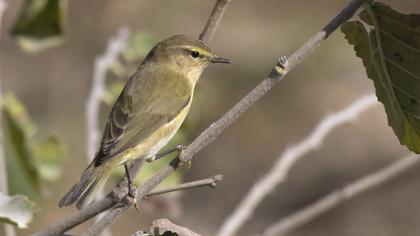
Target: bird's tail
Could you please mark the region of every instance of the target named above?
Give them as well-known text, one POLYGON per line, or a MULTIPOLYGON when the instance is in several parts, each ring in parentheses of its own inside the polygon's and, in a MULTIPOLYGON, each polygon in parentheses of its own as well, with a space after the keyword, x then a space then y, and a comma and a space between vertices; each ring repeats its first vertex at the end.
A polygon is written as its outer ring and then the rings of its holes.
POLYGON ((107 165, 94 166, 93 161, 82 174, 82 175, 78 182, 72 186, 72 188, 63 196, 59 202, 59 207, 62 207, 72 205, 75 203, 77 208, 80 209, 86 206, 93 198, 95 192, 103 186, 110 175, 111 171, 107 171, 107 165))

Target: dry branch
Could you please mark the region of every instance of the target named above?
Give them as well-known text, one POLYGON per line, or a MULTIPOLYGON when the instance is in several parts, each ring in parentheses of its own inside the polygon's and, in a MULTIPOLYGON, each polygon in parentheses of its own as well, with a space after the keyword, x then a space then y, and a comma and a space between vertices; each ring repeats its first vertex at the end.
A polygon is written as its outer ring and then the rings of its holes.
POLYGON ((361 97, 349 106, 339 112, 329 115, 319 122, 314 131, 301 142, 285 150, 277 159, 270 171, 255 183, 238 205, 235 210, 222 225, 217 235, 220 236, 227 236, 234 235, 239 229, 252 215, 257 206, 276 188, 278 184, 284 181, 287 177, 289 171, 295 163, 310 151, 318 148, 329 133, 339 126, 350 122, 356 119, 364 111, 378 103, 375 95, 371 95, 361 97))
POLYGON ((350 184, 343 188, 335 190, 331 193, 308 206, 284 218, 270 226, 263 233, 264 236, 272 236, 283 235, 310 221, 331 209, 350 199, 390 180, 409 169, 412 168, 420 163, 420 156, 415 154, 410 154, 402 158, 377 171, 366 176, 350 184))
POLYGON ((217 182, 222 180, 224 176, 220 175, 215 175, 213 177, 195 181, 181 184, 171 187, 166 188, 161 190, 153 191, 149 193, 144 197, 149 197, 153 196, 167 193, 177 191, 189 189, 194 188, 209 186, 214 188, 215 187, 217 182))
POLYGON ((209 42, 213 37, 218 26, 223 16, 225 10, 227 6, 231 1, 232 0, 218 0, 215 5, 203 30, 199 37, 199 39, 205 42, 209 42))

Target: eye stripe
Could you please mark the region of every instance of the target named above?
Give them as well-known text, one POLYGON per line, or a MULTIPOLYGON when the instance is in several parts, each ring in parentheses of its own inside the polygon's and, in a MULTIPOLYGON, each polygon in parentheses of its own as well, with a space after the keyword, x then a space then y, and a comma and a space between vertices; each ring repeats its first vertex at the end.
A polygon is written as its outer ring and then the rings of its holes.
POLYGON ((182 47, 190 52, 195 51, 197 51, 201 56, 205 57, 209 57, 209 58, 213 57, 212 53, 197 47, 189 46, 184 46, 182 47))

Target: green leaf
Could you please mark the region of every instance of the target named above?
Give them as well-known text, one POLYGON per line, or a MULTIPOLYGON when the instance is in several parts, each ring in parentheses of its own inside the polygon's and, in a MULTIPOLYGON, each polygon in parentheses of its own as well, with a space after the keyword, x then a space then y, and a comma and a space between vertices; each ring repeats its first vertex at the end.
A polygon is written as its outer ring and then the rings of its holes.
POLYGON ((375 87, 378 100, 383 103, 387 114, 389 124, 393 129, 401 144, 405 145, 412 151, 420 154, 420 49, 420 14, 402 14, 392 9, 384 4, 375 2, 367 6, 360 14, 361 21, 346 22, 342 25, 341 29, 349 43, 354 46, 357 56, 362 58, 368 77, 373 80, 375 87))
POLYGON ((34 144, 32 148, 34 159, 36 163, 38 171, 42 180, 49 181, 51 182, 59 179, 61 176, 63 164, 66 154, 66 146, 56 137, 52 136, 38 143, 34 144))
POLYGON ((18 195, 11 197, 4 194, 0 192, 0 222, 10 223, 16 225, 20 228, 26 228, 28 223, 32 221, 34 214, 38 209, 37 205, 24 196, 18 195))
POLYGON ((64 22, 64 14, 67 4, 67 0, 26 0, 21 10, 18 18, 12 29, 12 35, 16 37, 21 47, 28 52, 36 52, 44 49, 48 47, 55 46, 62 43, 64 40, 63 34, 64 30, 63 28, 64 22))
POLYGON ((6 158, 9 192, 12 193, 23 193, 31 197, 36 197, 40 193, 41 181, 55 181, 61 176, 63 161, 66 156, 66 147, 57 137, 51 136, 39 142, 34 139, 36 128, 28 115, 24 106, 16 97, 11 94, 4 95, 2 102, 4 118, 4 127, 7 132, 4 134, 5 140, 5 154, 6 158))
POLYGON ((4 97, 3 102, 4 125, 8 132, 6 137, 7 141, 7 147, 9 150, 6 154, 7 159, 15 162, 20 168, 19 174, 35 189, 39 189, 40 186, 39 181, 39 177, 37 169, 33 159, 30 147, 29 138, 33 135, 34 126, 27 116, 24 107, 15 97, 9 94, 4 97))

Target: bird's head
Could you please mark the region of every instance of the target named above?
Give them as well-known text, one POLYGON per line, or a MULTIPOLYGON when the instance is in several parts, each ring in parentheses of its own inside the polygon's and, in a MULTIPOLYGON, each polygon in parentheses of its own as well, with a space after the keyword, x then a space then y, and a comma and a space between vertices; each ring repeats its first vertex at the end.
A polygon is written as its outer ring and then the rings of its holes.
POLYGON ((147 61, 155 63, 156 65, 163 66, 168 69, 175 70, 179 73, 181 73, 190 79, 196 82, 203 71, 210 63, 233 63, 228 59, 216 56, 208 46, 203 42, 199 40, 189 38, 183 35, 175 35, 160 42, 151 50, 146 58, 147 61))

